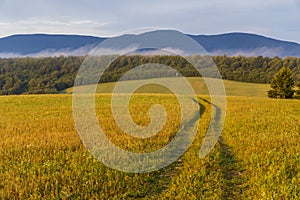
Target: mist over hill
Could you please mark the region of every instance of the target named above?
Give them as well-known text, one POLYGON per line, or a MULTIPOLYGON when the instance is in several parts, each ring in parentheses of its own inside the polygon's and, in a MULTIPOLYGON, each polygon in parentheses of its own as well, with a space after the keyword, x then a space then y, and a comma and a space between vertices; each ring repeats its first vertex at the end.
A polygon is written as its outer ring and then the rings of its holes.
MULTIPOLYGON (((0 38, 0 57, 28 57, 26 56, 34 57, 57 56, 63 55, 67 56, 70 55, 79 56, 88 54, 95 46, 108 38, 101 37, 77 35, 60 35, 38 34, 24 34, 20 35, 13 35, 6 37, 0 38)), ((235 56, 239 55, 248 56, 260 56, 258 55, 273 57, 277 56, 280 57, 285 57, 289 56, 300 57, 300 44, 292 42, 278 40, 254 34, 244 33, 225 33, 227 34, 211 35, 187 35, 196 41, 205 48, 208 53, 212 55, 222 55, 235 56)), ((127 35, 123 37, 131 37, 127 35)))

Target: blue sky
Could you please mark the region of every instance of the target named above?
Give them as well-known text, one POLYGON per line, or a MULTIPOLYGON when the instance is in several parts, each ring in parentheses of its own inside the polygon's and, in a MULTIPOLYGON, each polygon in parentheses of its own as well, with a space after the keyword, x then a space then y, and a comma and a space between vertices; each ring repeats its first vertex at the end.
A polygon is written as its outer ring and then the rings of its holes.
POLYGON ((25 33, 54 33, 79 34, 101 36, 112 36, 138 28, 148 27, 169 28, 179 30, 185 33, 196 34, 216 34, 230 32, 247 32, 259 34, 285 40, 294 41, 300 43, 300 0, 195 0, 191 1, 167 0, 129 0, 101 1, 91 0, 87 1, 79 0, 0 0, 0 37, 14 34, 25 33))

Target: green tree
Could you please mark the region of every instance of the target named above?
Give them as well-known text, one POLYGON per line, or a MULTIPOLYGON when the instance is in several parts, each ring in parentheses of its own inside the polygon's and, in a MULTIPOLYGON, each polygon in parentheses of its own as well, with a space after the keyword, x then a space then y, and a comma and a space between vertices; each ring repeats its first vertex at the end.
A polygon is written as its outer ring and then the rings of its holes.
POLYGON ((294 81, 292 77, 292 72, 289 68, 285 67, 283 67, 276 73, 272 81, 271 82, 271 87, 272 89, 268 91, 268 97, 273 98, 282 98, 284 99, 289 98, 293 98, 294 92, 295 92, 293 88, 294 88, 294 81))
POLYGON ((296 93, 294 97, 297 99, 300 99, 300 83, 299 81, 297 85, 298 89, 297 88, 296 93))

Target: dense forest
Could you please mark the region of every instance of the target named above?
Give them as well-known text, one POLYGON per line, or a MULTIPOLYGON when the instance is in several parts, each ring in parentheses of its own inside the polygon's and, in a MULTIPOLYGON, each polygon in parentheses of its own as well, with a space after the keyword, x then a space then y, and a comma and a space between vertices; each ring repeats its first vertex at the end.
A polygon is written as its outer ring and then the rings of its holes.
MULTIPOLYGON (((76 75, 85 57, 81 56, 71 56, 67 57, 61 56, 59 57, 31 58, 4 58, 0 59, 0 95, 19 94, 32 94, 57 93, 69 87, 73 86, 76 75)), ((276 57, 272 58, 259 56, 257 57, 242 57, 244 56, 230 57, 225 55, 212 57, 224 79, 246 82, 261 83, 270 83, 274 75, 283 67, 287 67, 291 69, 293 73, 293 77, 296 82, 300 80, 300 58, 289 57, 285 58, 276 57)), ((188 61, 178 56, 153 56, 131 55, 129 56, 120 56, 118 59, 111 63, 101 78, 100 82, 109 82, 118 80, 126 71, 142 64, 149 63, 157 63, 169 66, 177 70, 184 76, 201 76, 192 66, 188 61)), ((144 73, 145 77, 151 77, 152 72, 146 71, 144 73)), ((174 76, 174 74, 161 73, 160 76, 174 76)))

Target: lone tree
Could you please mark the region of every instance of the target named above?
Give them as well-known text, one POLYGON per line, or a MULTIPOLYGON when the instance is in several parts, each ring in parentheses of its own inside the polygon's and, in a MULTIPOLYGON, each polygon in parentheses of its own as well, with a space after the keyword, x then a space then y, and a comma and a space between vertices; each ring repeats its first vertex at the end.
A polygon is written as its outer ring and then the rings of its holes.
POLYGON ((289 98, 293 98, 294 92, 295 92, 293 88, 294 88, 294 81, 292 77, 292 72, 289 68, 285 67, 283 67, 277 72, 271 82, 271 87, 272 89, 268 91, 268 97, 273 98, 282 98, 284 99, 289 98))

